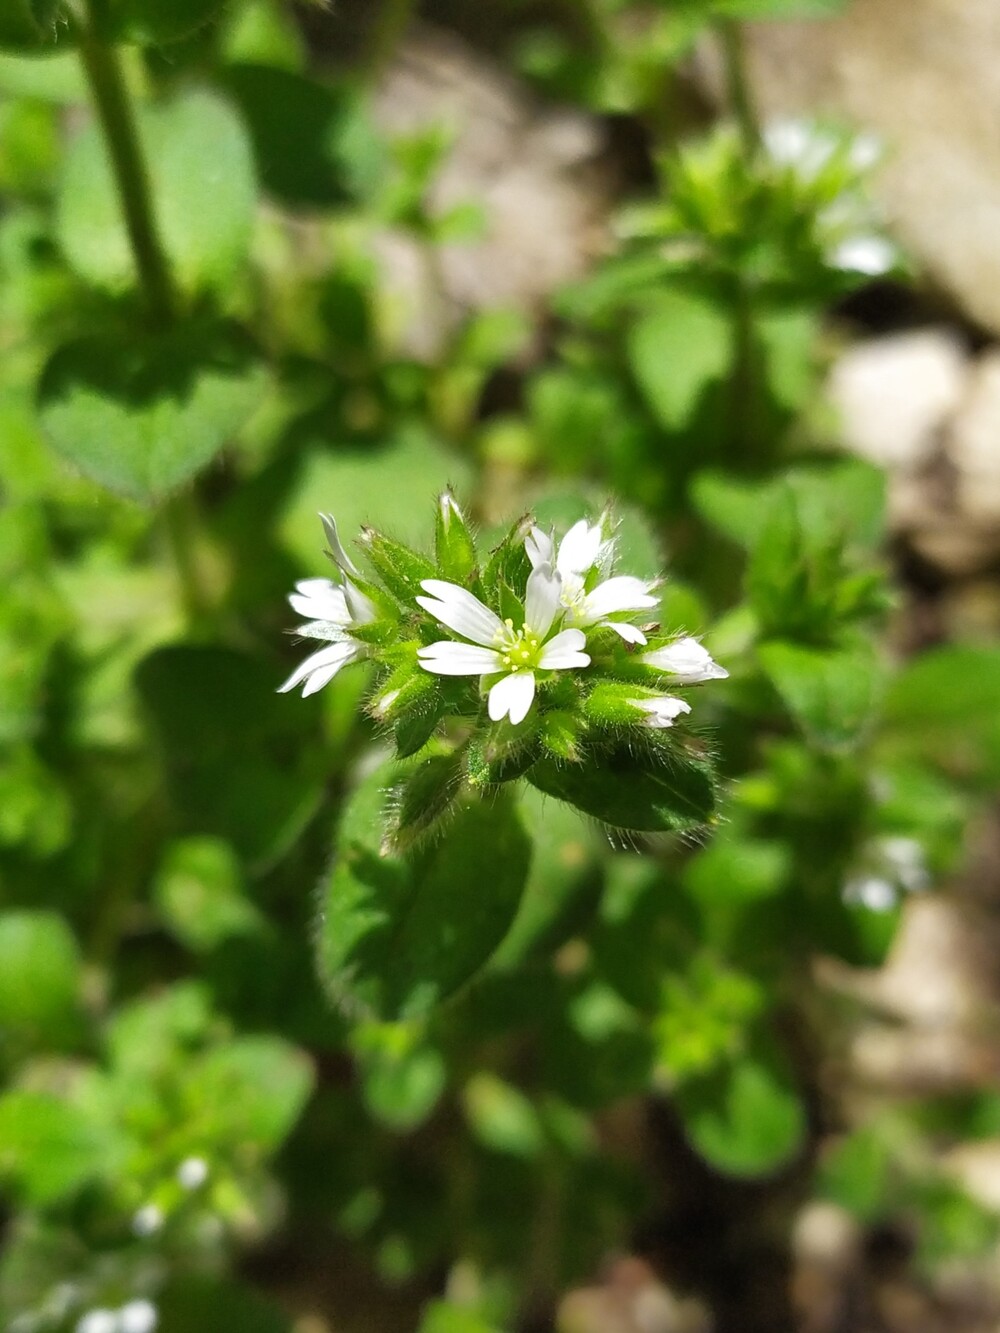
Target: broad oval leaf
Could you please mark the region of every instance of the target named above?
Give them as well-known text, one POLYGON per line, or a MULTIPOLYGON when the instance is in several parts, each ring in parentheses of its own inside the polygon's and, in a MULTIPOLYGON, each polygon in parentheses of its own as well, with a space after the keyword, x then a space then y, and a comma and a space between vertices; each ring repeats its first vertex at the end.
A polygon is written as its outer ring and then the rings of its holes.
POLYGON ((389 766, 371 775, 357 790, 345 810, 334 863, 324 894, 319 934, 320 966, 333 999, 352 1016, 386 1020, 411 1019, 427 1014, 467 982, 485 964, 507 932, 519 904, 530 862, 530 845, 511 798, 503 795, 490 802, 474 801, 458 809, 437 844, 408 856, 392 856, 381 849, 384 809, 395 771, 389 766))
POLYGON ((639 317, 630 331, 628 349, 633 372, 650 407, 662 425, 671 431, 682 428, 693 414, 703 391, 728 373, 734 354, 732 323, 726 311, 703 296, 678 290, 665 290, 657 295, 655 304, 639 317))
MULTIPOLYGON (((177 283, 190 292, 226 283, 245 256, 251 236, 257 190, 250 143, 240 118, 228 103, 214 94, 194 90, 164 104, 139 107, 138 130, 149 172, 154 215, 158 233, 177 283)), ((67 156, 57 210, 56 236, 71 266, 88 282, 117 291, 135 284, 134 260, 100 127, 91 123, 73 144, 67 156)))
POLYGON ((676 1095, 677 1105, 688 1137, 697 1151, 717 1170, 727 1175, 752 1178, 771 1174, 794 1160, 807 1134, 804 1105, 786 1076, 767 1060, 749 1056, 710 1075, 681 1085, 676 1095))
POLYGON ((542 758, 525 774, 529 782, 541 791, 565 801, 611 826, 648 832, 683 832, 701 828, 713 818, 715 791, 710 765, 672 751, 662 759, 623 748, 601 756, 599 762, 573 765, 542 758))
POLYGON ((227 325, 185 323, 166 333, 139 337, 122 333, 100 334, 65 345, 56 352, 44 370, 39 389, 39 413, 42 426, 55 449, 87 477, 130 498, 151 502, 181 485, 215 457, 255 407, 264 389, 265 373, 244 336, 227 325))

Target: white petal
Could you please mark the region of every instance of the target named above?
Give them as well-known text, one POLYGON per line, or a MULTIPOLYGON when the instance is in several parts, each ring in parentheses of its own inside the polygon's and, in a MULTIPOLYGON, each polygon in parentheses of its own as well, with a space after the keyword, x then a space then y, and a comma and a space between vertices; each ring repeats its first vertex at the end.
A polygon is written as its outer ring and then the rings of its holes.
POLYGON ((544 637, 551 627, 560 603, 562 581, 549 564, 541 564, 533 570, 527 581, 525 600, 525 625, 540 638, 544 637))
POLYGON ((691 711, 690 705, 680 699, 668 696, 662 696, 657 698, 635 699, 629 701, 647 714, 643 724, 652 729, 661 729, 672 726, 676 718, 691 711))
POLYGON ((518 671, 505 676, 490 689, 488 699, 488 712, 491 720, 498 721, 508 714, 512 725, 517 725, 525 718, 533 701, 535 685, 533 672, 529 671, 518 671))
POLYGON ((343 571, 357 575, 359 571, 346 552, 339 538, 336 522, 331 514, 321 513, 319 516, 323 525, 331 555, 336 565, 343 571))
POLYGON ((650 585, 647 581, 631 576, 618 576, 599 584, 584 600, 574 617, 578 623, 588 625, 596 623, 612 613, 648 609, 657 606, 657 599, 649 594, 650 585))
POLYGON ((564 537, 560 545, 557 561, 557 567, 560 573, 573 573, 582 574, 588 572, 596 562, 602 543, 602 531, 600 525, 589 525, 586 520, 582 519, 571 527, 564 537))
POLYGON ((293 609, 306 620, 315 621, 331 621, 344 626, 350 623, 351 617, 343 589, 327 579, 313 578, 299 581, 296 585, 296 592, 290 595, 288 599, 293 609))
POLYGON ((499 652, 450 640, 441 640, 431 645, 418 649, 418 663, 426 670, 435 674, 460 676, 487 674, 502 670, 503 665, 499 652))
POLYGON ((695 684, 710 680, 727 678, 729 673, 715 662, 705 648, 693 638, 686 636, 672 643, 642 655, 641 660, 644 664, 675 675, 680 684, 695 684))
POLYGON ((351 640, 332 644, 310 655, 279 688, 278 692, 287 692, 303 681, 306 682, 303 692, 303 698, 314 693, 325 684, 347 663, 361 656, 363 651, 362 645, 351 640), (322 676, 316 684, 316 678, 322 676))
POLYGON ((550 670, 580 668, 589 666, 591 660, 588 654, 582 651, 586 644, 586 637, 580 629, 567 629, 554 636, 542 649, 538 663, 540 668, 550 670))
POLYGON ((624 622, 608 620, 601 620, 600 625, 614 631, 627 643, 641 645, 645 645, 647 641, 645 634, 637 627, 628 622, 624 622))
POLYGON ((417 603, 442 624, 478 644, 489 647, 494 646, 505 633, 503 622, 471 593, 455 584, 437 579, 423 580, 422 586, 432 597, 416 597, 417 603))
POLYGON ((350 579, 345 578, 344 585, 345 599, 354 622, 358 624, 370 623, 377 619, 378 611, 372 601, 353 584, 350 579))
POLYGON ((542 564, 553 564, 554 544, 551 536, 538 527, 534 525, 525 539, 525 550, 533 569, 542 564))

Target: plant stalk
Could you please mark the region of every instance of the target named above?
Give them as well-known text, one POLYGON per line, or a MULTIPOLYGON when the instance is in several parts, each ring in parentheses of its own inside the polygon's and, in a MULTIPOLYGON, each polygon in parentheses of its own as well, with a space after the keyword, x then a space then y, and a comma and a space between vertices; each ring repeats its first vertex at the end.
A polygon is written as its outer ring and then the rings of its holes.
POLYGON ((722 51, 729 108, 735 120, 748 156, 755 155, 760 146, 760 130, 746 74, 746 58, 742 34, 738 23, 731 19, 721 19, 718 24, 718 32, 722 51))
POLYGON ((151 317, 159 326, 167 326, 173 318, 175 307, 174 291, 167 260, 158 235, 153 210, 149 176, 139 141, 135 118, 117 50, 100 36, 101 0, 85 0, 85 20, 78 25, 79 52, 105 141, 141 288, 151 317))

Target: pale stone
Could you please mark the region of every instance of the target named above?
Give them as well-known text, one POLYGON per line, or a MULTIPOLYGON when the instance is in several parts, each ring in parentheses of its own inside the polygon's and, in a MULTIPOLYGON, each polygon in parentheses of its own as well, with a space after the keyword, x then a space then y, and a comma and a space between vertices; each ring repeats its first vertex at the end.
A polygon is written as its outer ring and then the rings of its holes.
MULTIPOLYGON (((975 362, 967 394, 948 434, 946 453, 957 469, 956 490, 959 508, 971 518, 989 523, 1000 521, 1000 349, 988 349, 975 362)), ((1000 532, 996 538, 1000 545, 1000 532)))
POLYGON ((877 133, 888 145, 887 157, 874 186, 896 237, 914 256, 919 266, 951 294, 974 319, 1000 332, 1000 88, 1000 5, 994 0, 855 0, 833 19, 749 25, 745 30, 751 86, 763 118, 824 113, 877 133))
POLYGON ((893 469, 916 470, 936 452, 943 427, 960 403, 966 381, 966 365, 961 342, 947 330, 929 329, 860 342, 846 351, 834 365, 828 383, 829 396, 839 417, 843 444, 849 450, 878 465, 893 469))

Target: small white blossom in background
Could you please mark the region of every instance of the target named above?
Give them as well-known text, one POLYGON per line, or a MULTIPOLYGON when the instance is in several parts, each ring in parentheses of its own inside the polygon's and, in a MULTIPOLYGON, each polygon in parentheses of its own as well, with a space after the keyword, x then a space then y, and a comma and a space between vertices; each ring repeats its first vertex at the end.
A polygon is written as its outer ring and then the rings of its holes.
POLYGON ((351 629, 376 620, 377 612, 370 600, 352 582, 351 576, 359 573, 340 542, 335 522, 331 515, 321 515, 330 548, 330 554, 340 574, 339 582, 321 578, 301 580, 288 598, 292 608, 307 621, 296 630, 301 637, 327 641, 328 645, 309 656, 278 689, 285 693, 302 683, 302 696, 307 697, 321 689, 344 667, 368 655, 368 646, 351 636, 351 629))
POLYGON ((553 671, 588 667, 592 659, 582 651, 587 640, 581 629, 565 629, 548 638, 560 607, 562 580, 549 564, 539 564, 528 578, 524 604, 524 624, 517 630, 512 620, 503 621, 467 590, 442 580, 424 580, 422 586, 430 596, 417 596, 416 602, 440 623, 472 642, 441 640, 418 650, 419 664, 430 673, 456 676, 501 674, 488 693, 488 715, 494 722, 508 716, 513 726, 525 719, 534 699, 536 670, 553 671))
POLYGON ((185 1190, 196 1190, 207 1180, 209 1172, 208 1164, 203 1157, 192 1156, 182 1160, 177 1169, 177 1180, 185 1190))
POLYGON ((139 1208, 133 1216, 131 1225, 133 1233, 137 1236, 142 1237, 153 1235, 162 1228, 165 1219, 162 1211, 157 1205, 150 1203, 139 1208))
POLYGON ((85 1313, 75 1326, 74 1333, 119 1333, 119 1323, 117 1313, 109 1309, 101 1308, 96 1308, 85 1313))
POLYGON ((151 1301, 139 1299, 130 1302, 121 1308, 118 1314, 118 1321, 120 1333, 154 1333, 158 1323, 158 1311, 151 1301))

